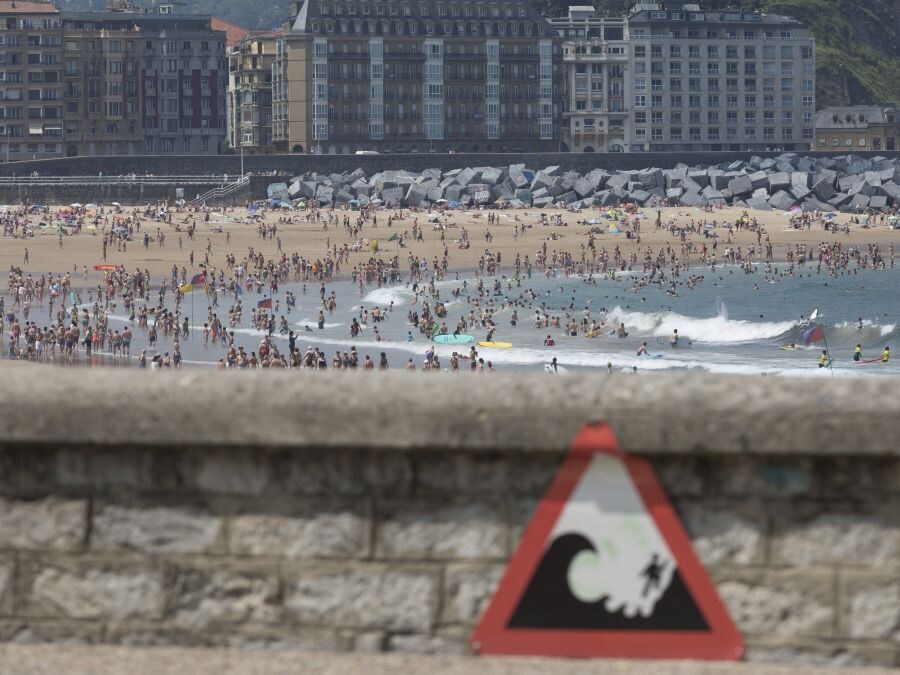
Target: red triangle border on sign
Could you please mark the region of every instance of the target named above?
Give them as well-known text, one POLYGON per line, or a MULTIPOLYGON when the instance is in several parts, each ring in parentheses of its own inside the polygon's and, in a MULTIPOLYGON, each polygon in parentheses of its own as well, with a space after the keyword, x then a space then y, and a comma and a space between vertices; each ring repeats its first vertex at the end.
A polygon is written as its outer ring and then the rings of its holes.
POLYGON ((498 588, 471 638, 471 645, 476 653, 487 655, 524 655, 581 658, 610 658, 740 660, 745 652, 744 642, 695 552, 680 520, 647 460, 621 452, 611 428, 605 423, 594 423, 582 428, 564 462, 539 505, 508 565, 498 588), (603 452, 621 460, 675 560, 684 583, 709 627, 708 631, 691 631, 547 629, 508 629, 508 624, 537 568, 554 527, 593 456, 603 452))

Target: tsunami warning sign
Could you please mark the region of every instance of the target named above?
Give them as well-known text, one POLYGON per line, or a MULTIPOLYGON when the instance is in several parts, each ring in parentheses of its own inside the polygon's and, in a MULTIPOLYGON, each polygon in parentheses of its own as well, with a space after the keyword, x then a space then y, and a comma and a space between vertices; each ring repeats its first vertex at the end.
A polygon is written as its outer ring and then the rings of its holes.
POLYGON ((482 654, 534 655, 572 657, 703 659, 734 660, 743 657, 744 643, 692 547, 680 521, 647 461, 621 452, 610 428, 604 423, 585 425, 539 506, 507 568, 498 589, 472 637, 473 650, 482 654))

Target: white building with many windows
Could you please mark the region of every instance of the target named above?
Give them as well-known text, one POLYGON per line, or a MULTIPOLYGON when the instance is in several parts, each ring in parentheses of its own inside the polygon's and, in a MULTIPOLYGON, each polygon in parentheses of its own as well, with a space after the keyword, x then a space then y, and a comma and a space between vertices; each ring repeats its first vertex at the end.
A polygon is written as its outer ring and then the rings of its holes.
POLYGON ((815 42, 805 25, 789 17, 735 10, 701 11, 698 5, 679 2, 639 3, 627 18, 633 92, 630 114, 632 151, 721 151, 808 150, 815 137, 815 42))

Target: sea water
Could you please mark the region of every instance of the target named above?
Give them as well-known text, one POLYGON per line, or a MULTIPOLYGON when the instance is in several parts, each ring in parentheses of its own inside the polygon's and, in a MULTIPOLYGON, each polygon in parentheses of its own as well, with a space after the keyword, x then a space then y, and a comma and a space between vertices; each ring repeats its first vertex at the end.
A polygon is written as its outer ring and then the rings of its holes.
MULTIPOLYGON (((541 370, 553 358, 568 369, 606 369, 610 363, 615 371, 685 372, 832 376, 832 370, 817 368, 823 342, 802 350, 785 351, 778 348, 793 343, 803 346, 799 321, 817 309, 833 361, 833 376, 874 376, 900 373, 900 354, 888 364, 855 365, 852 360, 854 346, 861 343, 864 358, 877 358, 885 346, 900 350, 898 338, 900 270, 861 270, 833 278, 810 267, 793 277, 744 273, 739 267, 721 266, 713 270, 699 267, 681 275, 682 282, 692 275, 704 277, 695 287, 677 286, 677 297, 652 284, 633 292, 634 273, 621 274, 612 279, 595 275, 591 283, 583 277, 495 277, 503 283, 500 294, 493 293, 494 278, 484 278, 487 295, 498 307, 510 299, 520 304, 495 311, 495 341, 512 342, 512 349, 481 348, 476 341, 485 340, 487 329, 470 326, 465 332, 475 337, 478 355, 502 371, 541 370), (604 315, 608 322, 599 338, 586 338, 580 324, 585 307, 595 321, 604 315), (536 308, 560 318, 562 328, 534 328, 536 308), (564 334, 567 312, 580 323, 576 338, 564 334), (606 334, 623 322, 629 335, 625 339, 606 334), (661 358, 637 357, 637 351, 644 341, 652 355, 662 354, 661 358), (672 349, 668 341, 676 329, 681 338, 679 349, 672 349), (546 335, 552 335, 556 346, 544 347, 546 335), (513 309, 519 314, 516 327, 509 323, 513 309)), ((381 352, 386 352, 391 368, 403 368, 411 357, 418 368, 431 342, 406 320, 408 310, 421 312, 424 299, 434 308, 434 299, 420 295, 417 304, 412 286, 369 287, 361 291, 349 281, 327 284, 327 293, 336 292, 337 310, 326 314, 323 330, 316 327, 320 305, 319 284, 286 283, 280 286, 281 309, 276 313, 276 324, 283 314, 297 337, 296 346, 304 353, 309 346, 324 350, 330 366, 333 353, 356 347, 362 360, 367 354, 377 363, 381 352), (375 325, 371 319, 357 338, 350 338, 351 319, 377 307, 385 314, 385 320, 375 325), (297 308, 287 314, 283 297, 288 290, 297 296, 297 308), (376 341, 372 327, 377 325, 382 341, 376 341)), ((184 299, 181 310, 191 318, 192 340, 182 342, 182 355, 186 364, 214 364, 225 354, 221 346, 204 348, 201 330, 206 318, 207 297, 200 293, 184 299)), ((473 305, 477 280, 454 276, 435 285, 449 313, 444 320, 451 331, 473 305)), ((264 295, 243 294, 243 323, 235 328, 236 344, 255 352, 265 332, 250 327, 250 311, 264 295)), ((433 345, 445 367, 454 351, 468 355, 469 345, 433 345)), ((144 332, 135 328, 132 355, 147 345, 144 332)), ((215 311, 224 323, 232 298, 221 298, 215 311)), ((113 312, 109 327, 121 330, 128 317, 113 312)), ((287 335, 272 334, 281 351, 287 350, 287 335)), ((156 350, 171 352, 171 342, 161 341, 156 350)))

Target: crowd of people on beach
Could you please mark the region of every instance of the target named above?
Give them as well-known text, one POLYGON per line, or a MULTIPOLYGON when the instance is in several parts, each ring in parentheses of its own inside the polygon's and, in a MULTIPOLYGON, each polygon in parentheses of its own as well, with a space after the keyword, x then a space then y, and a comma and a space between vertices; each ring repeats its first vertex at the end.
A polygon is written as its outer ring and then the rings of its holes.
MULTIPOLYGON (((791 228, 821 228, 824 238, 818 245, 792 244, 777 252, 765 227, 747 212, 732 221, 707 218, 707 213, 683 212, 665 222, 657 212, 654 229, 668 232, 666 244, 655 248, 641 242, 641 218, 635 209, 614 212, 608 219, 637 242, 630 251, 601 241, 602 229, 583 232, 580 240, 563 238, 559 231, 567 227, 559 214, 523 211, 503 222, 498 212, 469 213, 467 224, 456 222, 464 214, 446 210, 424 213, 408 209, 319 209, 313 205, 301 213, 286 214, 257 202, 232 215, 236 222, 255 222, 259 244, 244 251, 230 251, 230 232, 215 247, 211 237, 197 239, 201 225, 212 233, 211 216, 230 212, 197 204, 162 204, 137 208, 76 204, 64 210, 24 205, 0 214, 0 227, 7 238, 30 237, 37 228, 57 227, 61 247, 64 237, 96 235, 100 259, 107 263, 136 242, 145 248, 188 245, 184 265, 174 265, 166 276, 152 278, 149 270, 110 264, 39 273, 32 272, 27 247, 22 265, 10 267, 6 295, 0 299, 0 334, 8 331, 6 357, 28 361, 75 362, 81 355, 111 363, 136 362, 141 368, 181 368, 185 341, 202 340, 204 348, 223 351, 217 362, 220 368, 389 370, 385 351, 374 359, 353 347, 329 357, 315 344, 301 349, 286 317, 298 303, 288 284, 302 286, 301 294, 318 293, 318 330, 338 305, 330 284, 350 280, 362 295, 369 289, 406 283, 414 295, 405 324, 425 339, 482 330, 489 344, 504 330, 497 313, 507 311, 510 326, 529 321, 537 331, 556 330, 567 336, 627 333, 624 325, 612 325, 606 308, 550 307, 528 285, 535 274, 547 279, 579 277, 591 285, 629 271, 633 295, 653 285, 675 297, 706 282, 706 276, 691 270, 700 264, 712 273, 726 263, 768 281, 823 274, 833 276, 894 267, 894 243, 851 246, 834 237, 854 229, 887 225, 886 216, 872 214, 838 225, 822 214, 796 214, 789 219, 791 228), (299 222, 320 224, 327 239, 319 255, 286 251, 281 235, 299 222), (484 247, 473 268, 452 273, 454 250, 471 245, 472 216, 485 217, 484 247), (515 240, 534 239, 533 255, 517 253, 511 260, 493 242, 492 228, 515 227, 515 240), (235 329, 242 323, 246 296, 255 296, 249 314, 251 327, 264 335, 253 350, 241 345, 235 329), (451 319, 436 282, 453 277, 462 280, 451 296, 466 303, 468 310, 451 319), (381 225, 395 234, 396 250, 382 250, 361 238, 381 225), (428 257, 414 253, 411 246, 426 239, 440 240, 440 254, 428 257), (756 245, 733 244, 736 231, 754 234, 756 245), (121 329, 111 325, 112 316, 125 316, 121 329), (132 350, 136 332, 145 348, 132 350), (288 342, 279 348, 275 335, 288 342)), ((421 370, 495 372, 494 364, 472 349, 453 353, 445 367, 432 348, 424 353, 421 370)), ((353 340, 367 327, 376 342, 382 342, 379 323, 404 319, 391 305, 362 308, 348 330, 353 340)), ((402 368, 417 369, 412 358, 402 368)))

